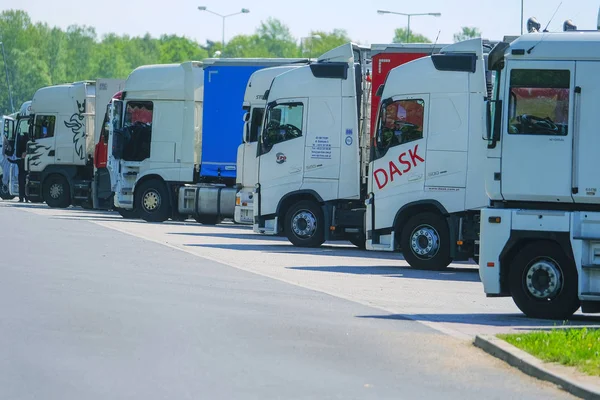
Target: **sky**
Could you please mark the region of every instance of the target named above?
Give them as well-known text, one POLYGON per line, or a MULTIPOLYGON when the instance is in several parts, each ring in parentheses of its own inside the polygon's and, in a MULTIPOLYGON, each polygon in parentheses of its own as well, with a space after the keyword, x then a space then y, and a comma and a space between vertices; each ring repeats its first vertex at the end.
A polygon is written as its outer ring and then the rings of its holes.
MULTIPOLYGON (((441 17, 417 16, 411 18, 411 31, 423 34, 434 42, 439 33, 438 44, 453 43, 453 35, 463 26, 479 27, 485 39, 500 40, 506 35, 516 35, 520 34, 521 0, 423 0, 406 2, 395 0, 348 1, 334 0, 172 0, 168 1, 136 0, 102 0, 98 1, 50 0, 0 0, 0 10, 15 9, 26 10, 34 22, 44 22, 64 29, 72 24, 93 26, 100 36, 109 32, 139 36, 149 33, 155 37, 164 34, 175 34, 188 37, 204 44, 207 39, 221 41, 222 18, 196 9, 200 5, 222 15, 239 12, 243 8, 249 9, 251 13, 232 16, 226 19, 225 34, 226 41, 237 34, 252 34, 260 23, 270 17, 278 18, 289 27, 293 36, 298 39, 308 36, 311 30, 331 31, 336 28, 345 29, 353 41, 363 44, 383 44, 392 42, 395 28, 406 27, 407 17, 398 15, 377 15, 378 9, 407 13, 442 13, 441 17)), ((563 0, 549 27, 550 31, 561 31, 564 20, 572 19, 579 29, 596 30, 600 2, 591 0, 563 0)), ((524 0, 524 21, 531 16, 535 16, 544 28, 562 0, 524 0)))

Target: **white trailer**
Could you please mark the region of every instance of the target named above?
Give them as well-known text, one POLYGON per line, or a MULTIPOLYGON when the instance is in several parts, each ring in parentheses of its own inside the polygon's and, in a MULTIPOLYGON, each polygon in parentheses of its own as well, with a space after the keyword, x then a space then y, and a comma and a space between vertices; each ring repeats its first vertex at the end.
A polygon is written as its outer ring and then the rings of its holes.
POLYGON ((597 130, 600 123, 597 101, 600 96, 600 32, 566 32, 562 33, 533 33, 524 35, 511 44, 499 44, 489 56, 489 69, 496 71, 495 96, 489 105, 488 116, 490 128, 487 132, 486 190, 491 204, 481 213, 480 275, 488 297, 512 296, 516 304, 527 316, 554 319, 567 319, 581 306, 583 312, 600 312, 600 177, 598 173, 600 140, 597 130))

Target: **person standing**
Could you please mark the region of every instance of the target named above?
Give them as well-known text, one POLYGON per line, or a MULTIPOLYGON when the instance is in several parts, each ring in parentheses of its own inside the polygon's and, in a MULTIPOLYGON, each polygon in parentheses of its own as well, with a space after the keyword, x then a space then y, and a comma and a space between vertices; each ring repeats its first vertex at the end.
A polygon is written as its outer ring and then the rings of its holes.
POLYGON ((18 172, 19 194, 19 202, 29 202, 29 201, 26 195, 26 178, 25 163, 27 138, 25 134, 20 134, 16 141, 17 153, 21 155, 21 157, 15 160, 9 159, 9 162, 17 164, 18 172))

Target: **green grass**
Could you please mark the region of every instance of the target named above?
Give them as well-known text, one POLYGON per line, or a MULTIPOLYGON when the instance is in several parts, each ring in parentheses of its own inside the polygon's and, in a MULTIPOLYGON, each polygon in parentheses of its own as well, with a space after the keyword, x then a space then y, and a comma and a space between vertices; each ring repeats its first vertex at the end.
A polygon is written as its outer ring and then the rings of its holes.
POLYGON ((600 330, 582 328, 584 329, 555 329, 551 331, 542 331, 520 334, 498 335, 498 337, 546 362, 553 362, 568 366, 576 367, 580 371, 593 376, 600 376, 600 330))

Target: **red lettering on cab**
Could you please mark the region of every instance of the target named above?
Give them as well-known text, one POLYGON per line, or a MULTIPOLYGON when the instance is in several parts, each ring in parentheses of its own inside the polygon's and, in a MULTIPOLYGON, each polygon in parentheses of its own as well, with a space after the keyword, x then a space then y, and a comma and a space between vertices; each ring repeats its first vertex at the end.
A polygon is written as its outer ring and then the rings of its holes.
POLYGON ((393 160, 389 161, 388 170, 381 168, 374 171, 373 176, 378 187, 381 191, 389 182, 394 182, 394 177, 396 174, 399 178, 410 171, 420 163, 425 163, 425 159, 418 155, 418 144, 414 148, 400 154, 397 162, 405 168, 401 171, 393 160), (411 160, 409 161, 405 158, 407 157, 411 160))

